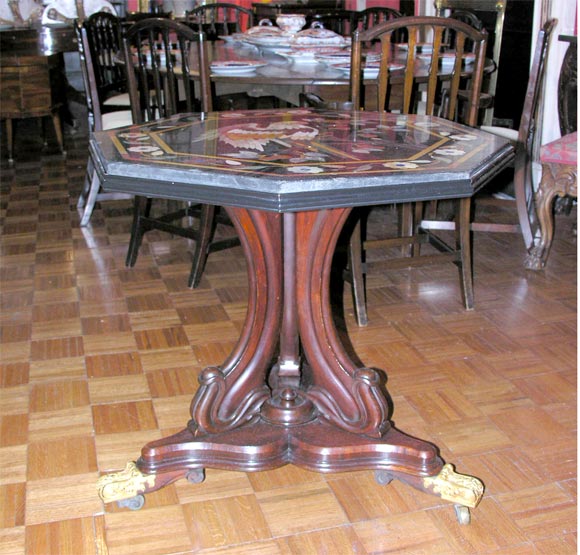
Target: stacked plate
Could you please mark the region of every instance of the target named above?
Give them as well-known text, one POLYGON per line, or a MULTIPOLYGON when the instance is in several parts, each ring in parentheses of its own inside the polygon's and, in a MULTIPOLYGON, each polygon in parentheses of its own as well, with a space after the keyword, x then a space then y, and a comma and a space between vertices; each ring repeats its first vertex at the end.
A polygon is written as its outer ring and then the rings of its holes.
MULTIPOLYGON (((379 69, 379 62, 372 62, 365 64, 363 70, 363 77, 366 79, 374 79, 378 77, 379 69)), ((345 73, 350 73, 350 62, 343 63, 333 64, 332 63, 332 67, 341 71, 345 73)), ((389 66, 389 70, 392 71, 401 70, 405 68, 404 64, 391 63, 389 66)))
POLYGON ((317 48, 307 47, 305 48, 293 48, 289 50, 276 51, 277 54, 287 58, 295 63, 308 64, 315 64, 320 62, 324 63, 328 62, 325 56, 330 60, 335 62, 340 61, 348 61, 350 58, 350 53, 342 48, 340 47, 321 47, 317 48))
POLYGON ((266 62, 247 60, 238 60, 234 61, 213 61, 210 66, 211 72, 217 75, 243 75, 254 72, 257 69, 266 65, 266 62))

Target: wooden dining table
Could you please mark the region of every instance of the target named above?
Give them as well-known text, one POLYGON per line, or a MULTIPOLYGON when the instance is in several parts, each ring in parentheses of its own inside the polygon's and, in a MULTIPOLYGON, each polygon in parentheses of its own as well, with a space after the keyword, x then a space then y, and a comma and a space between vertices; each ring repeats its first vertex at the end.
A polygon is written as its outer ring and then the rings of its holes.
MULTIPOLYGON (((275 95, 292 105, 299 105, 299 93, 319 93, 328 101, 348 101, 349 89, 349 71, 336 69, 332 62, 308 62, 296 61, 286 56, 292 49, 272 46, 267 47, 254 45, 243 41, 230 39, 226 41, 216 41, 208 43, 208 59, 210 64, 215 61, 224 62, 258 62, 266 64, 250 72, 237 73, 232 71, 225 74, 212 71, 211 78, 216 85, 216 93, 221 95, 233 92, 248 92, 255 96, 266 96, 275 95)), ((418 58, 415 68, 415 81, 419 84, 426 82, 429 76, 429 63, 418 58)), ((394 54, 391 61, 396 65, 399 60, 403 65, 407 52, 401 47, 394 54)), ((199 65, 196 57, 192 55, 190 59, 190 66, 195 71, 199 65)), ((402 69, 393 68, 393 82, 397 83, 397 71, 403 77, 402 69)), ((375 80, 369 77, 365 82, 367 86, 372 87, 375 80)), ((329 46, 310 50, 329 51, 329 46)), ((440 72, 443 77, 447 73, 445 68, 441 68, 440 72)), ((347 48, 341 50, 347 54, 351 51, 347 48)), ((470 71, 469 66, 466 66, 466 76, 470 71)))
POLYGON ((391 412, 382 372, 356 363, 344 348, 334 323, 330 298, 331 262, 341 229, 354 206, 470 197, 513 161, 514 151, 508 140, 437 117, 370 112, 330 111, 297 108, 179 115, 166 120, 95 133, 89 145, 103 188, 145 196, 223 205, 237 230, 246 256, 249 285, 246 317, 237 344, 227 359, 203 370, 199 377, 199 388, 191 404, 191 419, 180 433, 146 444, 137 460, 129 462, 124 470, 102 475, 97 486, 101 499, 138 509, 144 502, 144 495, 183 477, 192 482, 202 482, 205 467, 250 472, 274 469, 289 463, 317 472, 342 472, 373 468, 379 485, 396 479, 455 503, 459 521, 469 522, 469 509, 477 505, 483 494, 483 485, 477 478, 457 473, 452 464, 443 462, 435 445, 400 431, 390 421, 391 412))

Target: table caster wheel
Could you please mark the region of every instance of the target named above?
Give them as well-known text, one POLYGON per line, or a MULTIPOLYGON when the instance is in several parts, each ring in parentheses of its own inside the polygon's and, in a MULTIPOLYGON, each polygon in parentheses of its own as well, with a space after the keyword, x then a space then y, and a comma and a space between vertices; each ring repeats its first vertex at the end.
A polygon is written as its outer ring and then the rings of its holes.
POLYGON ((202 483, 205 479, 205 470, 202 468, 198 469, 194 469, 187 472, 186 477, 187 481, 191 483, 202 483))
POLYGON ((388 472, 384 470, 376 470, 375 473, 375 481, 380 485, 388 485, 393 479, 392 475, 388 472))
POLYGON ((461 505, 455 505, 454 507, 456 515, 457 520, 460 525, 466 525, 470 524, 471 520, 471 516, 470 512, 469 507, 461 505))
POLYGON ((143 494, 139 494, 130 498, 117 501, 117 506, 120 508, 127 508, 134 511, 139 510, 143 507, 145 502, 145 498, 143 494))

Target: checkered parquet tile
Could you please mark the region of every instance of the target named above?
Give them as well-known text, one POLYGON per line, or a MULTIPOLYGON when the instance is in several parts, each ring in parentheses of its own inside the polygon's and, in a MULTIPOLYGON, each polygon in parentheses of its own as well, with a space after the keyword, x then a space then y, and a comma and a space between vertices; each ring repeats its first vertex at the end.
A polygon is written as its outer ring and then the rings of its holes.
MULTIPOLYGON (((183 428, 200 371, 207 365, 220 363, 234 346, 244 318, 246 298, 245 262, 239 248, 211 255, 200 288, 187 289, 191 244, 161 233, 149 233, 134 269, 124 268, 131 213, 130 201, 113 201, 98 206, 89 227, 81 229, 75 204, 85 173, 87 136, 67 134, 68 159, 43 153, 34 124, 17 136, 17 164, 1 170, 0 347, 0 555, 116 555, 197 553, 270 555, 303 554, 576 554, 577 399, 576 394, 577 337, 575 212, 557 217, 557 235, 546 271, 532 273, 523 269, 524 248, 519 236, 478 233, 475 239, 476 310, 467 313, 462 306, 456 269, 450 265, 372 273, 368 279, 370 326, 356 327, 349 295, 344 295, 344 327, 353 351, 366 365, 385 369, 393 405, 393 420, 399 428, 438 444, 444 459, 455 464, 458 471, 480 477, 487 490, 468 527, 457 524, 451 505, 397 482, 378 487, 371 471, 321 476, 289 465, 274 471, 250 474, 209 470, 204 484, 195 485, 181 480, 149 496, 141 512, 101 503, 94 484, 101 473, 116 470, 137 457, 143 444, 183 428)), ((387 208, 380 218, 393 216, 387 208)))

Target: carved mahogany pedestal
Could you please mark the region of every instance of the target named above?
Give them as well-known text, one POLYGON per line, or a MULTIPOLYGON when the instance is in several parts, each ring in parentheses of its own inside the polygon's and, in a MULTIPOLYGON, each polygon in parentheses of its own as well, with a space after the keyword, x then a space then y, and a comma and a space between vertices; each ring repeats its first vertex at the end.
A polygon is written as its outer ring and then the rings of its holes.
POLYGON ((102 499, 137 508, 145 501, 143 495, 184 477, 193 482, 203 481, 205 467, 248 472, 273 469, 289 463, 314 471, 335 472, 374 469, 378 483, 385 484, 395 478, 457 504, 459 521, 469 522, 469 507, 476 507, 484 491, 479 479, 456 474, 452 466, 442 461, 435 446, 394 429, 389 420, 389 407, 378 371, 358 366, 348 355, 339 338, 333 321, 330 299, 330 268, 338 237, 352 207, 440 199, 468 199, 513 160, 514 150, 507 140, 439 118, 381 113, 302 109, 287 109, 181 115, 143 125, 95 133, 89 145, 102 186, 112 191, 225 206, 237 230, 247 261, 249 285, 247 316, 238 342, 222 366, 205 368, 191 406, 191 419, 184 430, 173 436, 146 444, 138 461, 129 463, 124 471, 102 476, 97 486, 102 499))
POLYGON ((200 376, 200 387, 192 403, 190 421, 184 430, 175 435, 147 444, 135 464, 131 462, 123 472, 105 475, 99 481, 99 492, 104 501, 124 500, 136 497, 136 507, 142 505, 142 494, 154 491, 182 477, 194 482, 203 481, 205 467, 242 471, 270 470, 291 463, 314 471, 332 472, 374 469, 378 483, 386 484, 395 478, 459 504, 458 516, 461 522, 469 521, 468 507, 475 507, 483 495, 483 485, 475 478, 456 474, 451 465, 444 465, 434 444, 407 436, 394 428, 388 420, 388 404, 376 370, 356 366, 341 344, 332 318, 329 294, 330 267, 337 238, 351 208, 337 208, 314 211, 281 213, 228 207, 228 212, 238 231, 246 254, 249 276, 248 312, 238 344, 222 366, 206 368, 200 376))

